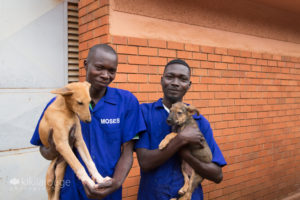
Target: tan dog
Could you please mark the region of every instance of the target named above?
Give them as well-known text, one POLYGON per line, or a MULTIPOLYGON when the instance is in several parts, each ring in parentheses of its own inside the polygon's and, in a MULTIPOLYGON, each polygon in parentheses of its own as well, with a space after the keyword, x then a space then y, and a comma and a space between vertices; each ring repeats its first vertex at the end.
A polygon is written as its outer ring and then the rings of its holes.
POLYGON ((92 160, 82 136, 81 129, 80 120, 87 122, 91 122, 91 117, 89 109, 89 105, 91 100, 89 93, 90 84, 86 82, 67 84, 65 87, 51 92, 58 95, 55 100, 46 110, 43 117, 40 122, 39 131, 40 139, 45 147, 49 147, 48 136, 49 138, 49 130, 53 129, 53 141, 56 147, 56 149, 64 159, 62 162, 56 162, 58 158, 55 158, 51 163, 48 169, 46 177, 46 187, 48 194, 48 199, 53 199, 58 200, 59 198, 60 190, 65 171, 66 166, 68 163, 75 173, 79 180, 85 181, 92 186, 96 186, 93 180, 89 177, 84 168, 74 154, 69 144, 69 132, 72 126, 75 124, 76 128, 74 136, 75 137, 75 141, 74 145, 77 149, 89 172, 93 178, 97 183, 101 183, 105 181, 110 181, 109 177, 104 178, 99 174, 93 161, 92 160), (54 181, 55 179, 54 188, 52 187, 54 181))
MULTIPOLYGON (((188 126, 198 126, 192 115, 196 112, 199 116, 199 111, 195 107, 187 105, 181 102, 176 102, 178 103, 173 104, 170 110, 169 117, 168 115, 167 123, 172 126, 173 132, 167 135, 161 142, 159 146, 160 150, 164 149, 173 138, 183 129, 188 126)), ((194 171, 189 165, 189 164, 183 161, 181 167, 184 178, 184 185, 178 192, 181 196, 178 200, 190 200, 193 192, 196 187, 203 181, 203 178, 194 171), (191 175, 189 178, 187 170, 193 170, 191 175)), ((200 146, 196 144, 189 144, 188 147, 192 154, 194 156, 200 160, 209 163, 212 159, 212 155, 211 151, 200 130, 197 132, 203 136, 203 140, 200 146)))

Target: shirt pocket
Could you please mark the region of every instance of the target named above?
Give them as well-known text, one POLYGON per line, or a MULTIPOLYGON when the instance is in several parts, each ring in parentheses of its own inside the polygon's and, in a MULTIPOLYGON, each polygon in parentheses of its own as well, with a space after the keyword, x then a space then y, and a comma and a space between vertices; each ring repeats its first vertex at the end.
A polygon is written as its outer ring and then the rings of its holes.
POLYGON ((122 137, 122 135, 121 128, 119 126, 113 125, 104 125, 106 126, 102 128, 104 134, 104 138, 107 140, 108 144, 113 143, 120 142, 122 137))
POLYGON ((99 127, 102 131, 104 135, 104 139, 105 138, 109 141, 114 141, 119 139, 117 138, 121 138, 121 128, 120 117, 114 116, 106 116, 98 117, 96 116, 97 121, 98 119, 99 127))

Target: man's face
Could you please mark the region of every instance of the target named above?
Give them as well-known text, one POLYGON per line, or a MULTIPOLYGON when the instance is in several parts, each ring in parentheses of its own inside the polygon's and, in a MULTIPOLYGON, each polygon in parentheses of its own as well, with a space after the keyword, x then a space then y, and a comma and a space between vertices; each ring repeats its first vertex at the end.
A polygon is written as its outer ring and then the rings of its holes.
POLYGON ((172 103, 174 103, 182 100, 183 97, 190 87, 191 83, 190 80, 190 76, 189 69, 185 66, 181 64, 172 64, 168 66, 167 67, 161 79, 161 83, 164 95, 164 98, 166 98, 172 103))
POLYGON ((107 52, 106 52, 101 49, 96 49, 89 59, 85 61, 86 77, 87 81, 91 84, 91 88, 98 89, 104 88, 110 84, 115 78, 117 69, 117 56, 114 54, 107 52))

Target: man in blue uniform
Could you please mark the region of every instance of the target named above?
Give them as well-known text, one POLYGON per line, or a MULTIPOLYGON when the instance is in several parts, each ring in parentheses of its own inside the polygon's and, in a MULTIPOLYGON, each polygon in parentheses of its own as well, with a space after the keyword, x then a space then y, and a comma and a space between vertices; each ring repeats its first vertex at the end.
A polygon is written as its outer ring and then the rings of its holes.
MULTIPOLYGON (((220 150, 213 137, 212 130, 208 121, 202 115, 194 116, 199 128, 203 134, 213 154, 213 158, 211 163, 205 163, 198 160, 187 150, 185 146, 190 143, 198 143, 202 140, 196 132, 198 127, 187 127, 171 141, 165 149, 159 151, 158 146, 165 136, 171 132, 171 128, 166 122, 168 116, 169 110, 173 103, 180 102, 191 85, 190 77, 191 75, 190 68, 187 63, 182 60, 172 60, 166 66, 161 81, 162 88, 164 94, 163 98, 155 102, 141 105, 142 112, 147 128, 147 132, 141 134, 140 139, 135 146, 141 170, 141 177, 138 198, 140 200, 166 200, 179 197, 178 193, 179 189, 183 186, 184 182, 183 176, 181 170, 181 164, 180 160, 183 159, 199 174, 203 177, 216 183, 220 183, 223 177, 222 172, 222 166, 226 165, 225 160, 220 150)), ((203 199, 203 193, 201 185, 193 191, 192 200, 198 200, 203 199)))
MULTIPOLYGON (((69 199, 76 200, 81 200, 91 198, 95 199, 116 200, 122 199, 122 191, 121 186, 128 174, 133 162, 133 151, 134 143, 133 138, 139 133, 145 131, 145 125, 140 110, 138 101, 134 95, 127 91, 109 87, 108 86, 114 79, 116 75, 118 61, 116 52, 110 46, 103 44, 93 46, 90 50, 88 56, 84 63, 86 71, 86 80, 91 83, 90 94, 92 101, 90 110, 92 117, 92 121, 88 124, 81 122, 83 136, 92 158, 100 174, 104 177, 108 176, 112 178, 112 184, 108 187, 101 187, 99 184, 97 189, 92 188, 87 184, 80 181, 69 166, 67 166, 60 195, 60 199, 65 200, 69 199)), ((41 146, 40 149, 42 155, 47 159, 52 159, 57 153, 54 146, 47 148, 41 146)), ((38 124, 31 141, 33 145, 42 145, 38 133, 38 124)), ((76 155, 82 164, 85 166, 78 152, 74 150, 76 155)), ((53 98, 47 106, 55 100, 53 98)))

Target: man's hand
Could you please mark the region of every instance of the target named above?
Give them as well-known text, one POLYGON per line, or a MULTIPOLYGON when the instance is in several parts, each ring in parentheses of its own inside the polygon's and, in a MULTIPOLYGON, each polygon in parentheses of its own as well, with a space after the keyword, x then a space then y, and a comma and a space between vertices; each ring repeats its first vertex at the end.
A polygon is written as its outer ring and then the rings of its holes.
POLYGON ((86 195, 90 198, 102 199, 103 198, 109 195, 119 189, 127 176, 132 166, 133 160, 133 151, 134 141, 132 140, 127 142, 122 145, 122 152, 119 160, 115 168, 114 172, 113 177, 110 181, 111 181, 111 185, 107 185, 108 181, 100 184, 96 184, 95 188, 91 186, 84 182, 83 183, 86 195))
POLYGON ((104 198, 115 191, 121 187, 121 184, 118 182, 113 178, 112 178, 110 184, 107 185, 105 182, 100 184, 98 184, 94 187, 90 186, 87 182, 83 182, 84 189, 86 194, 88 198, 95 199, 100 199, 100 200, 104 198))
POLYGON ((202 142, 205 140, 204 137, 199 134, 199 130, 198 126, 188 126, 186 127, 178 133, 178 136, 179 138, 187 143, 194 143, 198 144, 203 147, 202 142))
MULTIPOLYGON (((222 169, 220 166, 213 162, 206 163, 193 156, 189 148, 185 146, 186 147, 182 147, 178 152, 180 157, 188 163, 191 168, 195 170, 196 174, 197 173, 204 178, 216 182, 214 183, 219 183, 221 182, 223 178, 222 169)), ((189 168, 185 168, 185 169, 189 175, 191 172, 189 168)))

